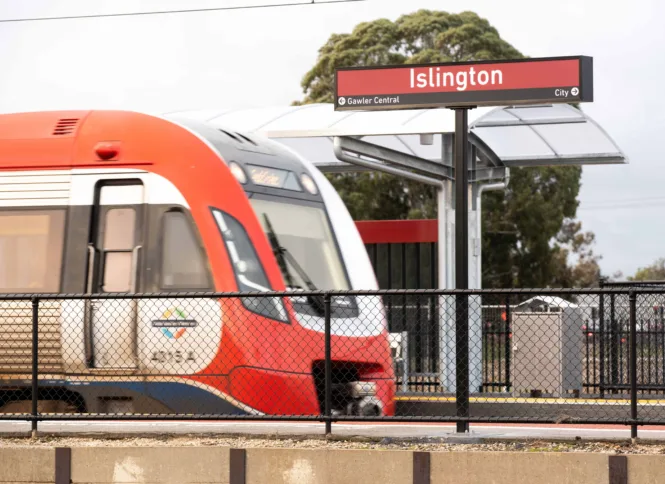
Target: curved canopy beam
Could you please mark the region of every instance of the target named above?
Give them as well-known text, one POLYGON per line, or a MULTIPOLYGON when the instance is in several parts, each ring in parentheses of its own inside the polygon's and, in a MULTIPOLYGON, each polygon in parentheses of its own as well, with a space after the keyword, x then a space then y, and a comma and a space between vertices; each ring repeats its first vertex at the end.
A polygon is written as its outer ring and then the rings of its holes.
POLYGON ((616 164, 627 163, 627 157, 607 133, 591 118, 584 112, 566 104, 527 106, 497 108, 470 123, 469 127, 478 148, 484 152, 488 150, 505 166, 526 166, 576 164, 616 164))

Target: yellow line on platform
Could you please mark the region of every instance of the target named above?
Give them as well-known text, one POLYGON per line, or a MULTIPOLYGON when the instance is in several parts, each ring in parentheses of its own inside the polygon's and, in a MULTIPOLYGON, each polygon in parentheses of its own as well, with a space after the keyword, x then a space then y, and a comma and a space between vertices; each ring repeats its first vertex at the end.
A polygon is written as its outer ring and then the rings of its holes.
MULTIPOLYGON (((630 399, 605 399, 557 398, 498 397, 469 397, 469 403, 490 403, 513 404, 553 404, 560 405, 564 404, 573 405, 630 405, 630 399)), ((394 399, 398 401, 423 402, 455 402, 455 397, 450 397, 434 396, 430 397, 426 396, 401 396, 394 399)), ((665 400, 638 400, 638 405, 661 406, 665 406, 665 400)))

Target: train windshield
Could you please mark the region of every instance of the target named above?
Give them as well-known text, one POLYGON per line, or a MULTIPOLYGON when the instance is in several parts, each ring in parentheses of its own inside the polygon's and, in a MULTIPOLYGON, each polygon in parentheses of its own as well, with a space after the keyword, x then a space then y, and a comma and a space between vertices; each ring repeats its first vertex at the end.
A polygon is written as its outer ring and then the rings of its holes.
POLYGON ((309 290, 312 282, 317 290, 340 290, 349 289, 346 274, 325 213, 322 208, 282 201, 267 200, 254 197, 250 200, 266 234, 272 232, 287 256, 282 259, 284 275, 287 285, 294 288, 309 290))

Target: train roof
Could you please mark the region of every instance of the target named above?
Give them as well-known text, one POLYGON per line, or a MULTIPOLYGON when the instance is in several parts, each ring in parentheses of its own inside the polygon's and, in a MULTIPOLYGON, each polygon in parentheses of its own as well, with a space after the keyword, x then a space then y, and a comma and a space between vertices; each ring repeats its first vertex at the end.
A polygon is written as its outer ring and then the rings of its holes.
POLYGON ((156 116, 152 114, 127 110, 89 110, 42 111, 0 114, 0 166, 6 168, 19 167, 23 168, 40 167, 62 168, 76 166, 77 162, 72 155, 79 135, 84 132, 89 135, 97 136, 99 142, 110 141, 121 141, 117 137, 136 129, 146 129, 134 126, 139 118, 152 117, 155 121, 155 129, 159 129, 159 122, 169 122, 189 131, 220 154, 225 162, 236 159, 250 159, 260 163, 277 164, 293 167, 302 167, 298 157, 290 150, 282 145, 256 133, 245 133, 232 128, 220 128, 206 123, 177 116, 156 116), (114 139, 107 139, 109 135, 114 139))

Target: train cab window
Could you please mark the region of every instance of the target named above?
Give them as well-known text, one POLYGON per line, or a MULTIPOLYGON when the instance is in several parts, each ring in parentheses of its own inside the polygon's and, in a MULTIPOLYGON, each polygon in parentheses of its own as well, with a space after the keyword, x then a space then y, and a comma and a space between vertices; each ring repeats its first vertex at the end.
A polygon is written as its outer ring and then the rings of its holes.
POLYGON ((205 288, 209 287, 208 277, 199 244, 196 239, 189 222, 182 212, 175 211, 165 213, 163 217, 163 241, 161 266, 162 270, 162 276, 161 287, 167 289, 184 289, 205 288))
MULTIPOLYGON (((317 287, 323 290, 348 290, 349 286, 340 254, 336 246, 331 229, 324 210, 319 207, 314 207, 291 203, 284 201, 276 201, 252 198, 251 203, 258 216, 266 233, 267 229, 264 215, 268 215, 279 242, 292 254, 296 254, 297 263, 301 266, 317 287)), ((308 285, 291 262, 287 261, 288 269, 293 278, 296 285, 304 288, 308 285)))
MULTIPOLYGON (((245 229, 239 221, 228 214, 216 209, 211 210, 221 234, 229 255, 240 292, 268 292, 272 290, 271 286, 254 246, 245 229)), ((288 323, 288 315, 281 299, 277 297, 247 297, 242 299, 244 305, 248 310, 269 318, 288 323)))
POLYGON ((7 293, 46 293, 59 292, 64 238, 65 210, 0 211, 0 291, 7 293))

